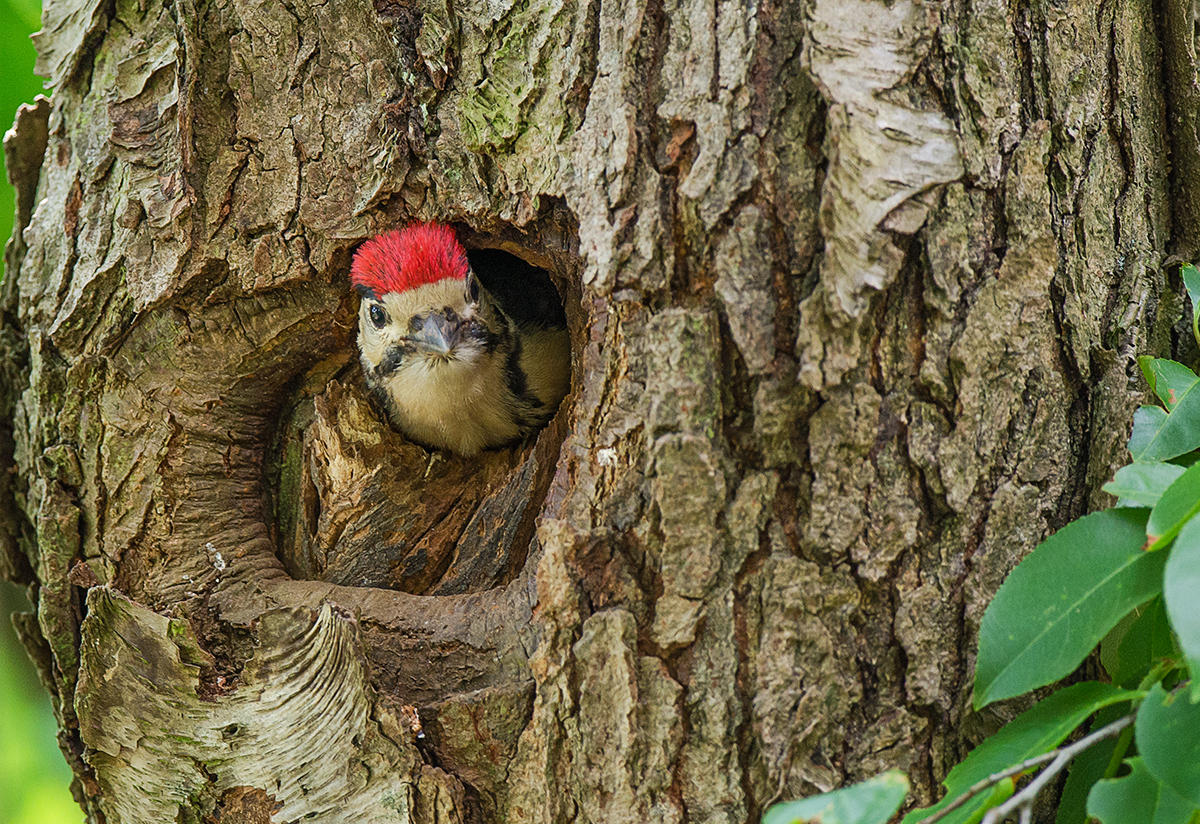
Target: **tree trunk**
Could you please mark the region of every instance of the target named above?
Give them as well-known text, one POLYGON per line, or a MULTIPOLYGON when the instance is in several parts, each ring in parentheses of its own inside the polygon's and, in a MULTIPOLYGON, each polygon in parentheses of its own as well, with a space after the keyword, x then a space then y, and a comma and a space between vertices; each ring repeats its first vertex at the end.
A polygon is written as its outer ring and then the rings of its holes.
POLYGON ((55 96, 22 110, 4 148, 20 202, 4 280, 0 462, 0 572, 29 586, 38 611, 16 622, 55 702, 77 795, 93 822, 749 822, 776 799, 806 795, 899 766, 926 802, 951 764, 1007 715, 969 712, 974 640, 981 612, 1008 570, 1048 532, 1086 510, 1119 460, 1137 392, 1135 354, 1169 351, 1181 302, 1161 273, 1167 254, 1195 252, 1194 216, 1171 224, 1170 191, 1186 202, 1197 150, 1193 11, 1133 2, 601 0, 448 4, 439 0, 326 3, 47 1, 37 47, 55 96), (502 247, 549 271, 565 299, 574 345, 574 390, 537 442, 471 459, 430 456, 387 428, 363 395, 347 269, 356 242, 415 217, 451 222, 471 248, 502 247))

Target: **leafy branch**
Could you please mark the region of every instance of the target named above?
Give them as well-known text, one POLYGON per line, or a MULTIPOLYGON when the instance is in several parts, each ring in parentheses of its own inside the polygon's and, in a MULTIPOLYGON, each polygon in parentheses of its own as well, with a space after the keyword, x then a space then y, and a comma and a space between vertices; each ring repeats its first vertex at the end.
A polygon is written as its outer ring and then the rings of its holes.
POLYGON ((1003 804, 992 809, 983 820, 983 824, 993 824, 1018 806, 1022 806, 1022 824, 1027 813, 1031 812, 1033 800, 1045 784, 1065 768, 1075 756, 1101 740, 1116 736, 1133 724, 1135 716, 1131 714, 1123 717, 1090 734, 1068 747, 1058 748, 1026 760, 979 781, 942 810, 921 820, 918 824, 934 824, 959 808, 981 792, 1049 761, 1053 762, 1019 793, 1013 796, 1003 804))
POLYGON ((1016 808, 1020 810, 1021 824, 1028 824, 1032 813, 1032 807, 1038 793, 1081 752, 1089 748, 1101 740, 1119 735, 1122 731, 1133 724, 1136 716, 1130 715, 1109 724, 1090 734, 1074 744, 1056 751, 1056 755, 1052 763, 1018 793, 1002 804, 990 810, 983 820, 983 824, 996 824, 1016 808))

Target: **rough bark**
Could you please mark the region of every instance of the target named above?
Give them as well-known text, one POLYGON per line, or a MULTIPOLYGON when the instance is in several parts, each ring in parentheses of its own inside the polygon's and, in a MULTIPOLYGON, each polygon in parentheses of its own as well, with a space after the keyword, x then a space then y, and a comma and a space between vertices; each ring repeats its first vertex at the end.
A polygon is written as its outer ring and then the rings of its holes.
POLYGON ((1118 460, 1137 393, 1135 354, 1170 350, 1179 292, 1160 273, 1169 253, 1195 249, 1191 217, 1171 223, 1170 192, 1190 192, 1195 143, 1197 112, 1193 9, 1172 8, 1164 31, 1154 3, 829 0, 629 0, 305 2, 48 0, 37 46, 55 96, 21 112, 4 148, 20 201, 3 286, 0 388, 0 572, 30 586, 37 612, 16 621, 54 699, 77 794, 93 821, 747 822, 768 805, 900 766, 926 802, 951 764, 1013 709, 969 712, 973 640, 983 608, 1007 571, 1049 531, 1084 511, 1118 460), (388 429, 366 401, 352 351, 355 304, 345 274, 356 242, 413 217, 453 222, 469 246, 505 248, 548 270, 564 296, 574 343, 574 390, 537 442, 470 460, 431 457, 388 429))

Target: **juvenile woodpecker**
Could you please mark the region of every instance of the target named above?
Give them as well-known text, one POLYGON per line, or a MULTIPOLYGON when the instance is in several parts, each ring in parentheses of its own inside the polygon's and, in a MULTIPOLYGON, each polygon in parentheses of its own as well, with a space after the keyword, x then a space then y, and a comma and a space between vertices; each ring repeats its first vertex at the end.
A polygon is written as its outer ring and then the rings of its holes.
POLYGON ((478 268, 500 266, 482 285, 453 230, 443 225, 418 223, 371 238, 355 252, 350 280, 360 296, 358 347, 367 385, 385 408, 393 426, 417 443, 466 456, 519 441, 544 426, 553 416, 570 386, 570 349, 562 306, 548 276, 509 254, 491 249, 472 253, 478 268))

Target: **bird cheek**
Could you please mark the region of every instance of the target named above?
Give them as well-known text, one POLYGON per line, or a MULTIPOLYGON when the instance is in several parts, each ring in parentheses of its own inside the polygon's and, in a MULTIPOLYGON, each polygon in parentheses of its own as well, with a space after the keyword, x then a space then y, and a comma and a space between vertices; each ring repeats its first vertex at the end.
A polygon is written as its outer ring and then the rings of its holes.
POLYGON ((471 338, 484 353, 491 353, 501 346, 503 339, 502 335, 490 327, 481 320, 476 319, 471 322, 469 334, 471 338))
POLYGON ((400 347, 396 346, 392 346, 387 348, 384 352, 383 356, 378 365, 376 371, 380 376, 385 377, 394 373, 402 364, 404 357, 404 353, 400 347))

